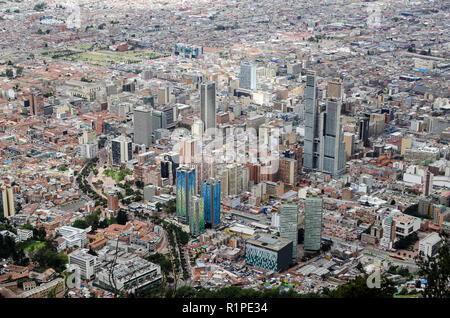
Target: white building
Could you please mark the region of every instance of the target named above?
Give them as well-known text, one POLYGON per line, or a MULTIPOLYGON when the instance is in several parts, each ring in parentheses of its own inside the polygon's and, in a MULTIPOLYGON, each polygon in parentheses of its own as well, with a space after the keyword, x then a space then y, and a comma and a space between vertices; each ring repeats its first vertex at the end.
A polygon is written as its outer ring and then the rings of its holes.
MULTIPOLYGON (((129 292, 134 292, 139 289, 158 284, 162 279, 160 266, 156 264, 147 261, 135 255, 124 252, 120 252, 120 256, 116 258, 116 263, 112 271, 104 267, 97 275, 98 281, 101 287, 109 289, 113 287, 119 290, 123 290, 129 292), (111 276, 114 281, 112 285, 111 276)), ((102 258, 110 262, 112 257, 114 258, 115 251, 110 251, 105 248, 102 258)))
POLYGON ((57 227, 56 231, 61 234, 64 239, 66 240, 67 248, 73 247, 76 246, 80 247, 84 247, 84 246, 86 242, 86 235, 87 231, 85 230, 69 226, 63 226, 58 228, 57 227))
POLYGON ((97 257, 79 250, 77 250, 69 254, 69 266, 75 266, 79 268, 80 272, 80 276, 84 279, 92 279, 95 275, 96 271, 97 257))
POLYGON ((21 229, 17 229, 17 233, 19 241, 25 241, 33 237, 33 231, 31 230, 21 229))
POLYGON ((98 155, 98 144, 95 142, 91 143, 88 143, 80 145, 80 154, 83 158, 92 159, 97 157, 98 155))
POLYGON ((398 214, 393 217, 393 218, 395 222, 395 233, 397 237, 405 237, 419 230, 420 226, 420 219, 415 217, 403 214, 398 214))
POLYGON ((427 257, 431 257, 435 255, 441 243, 441 238, 437 232, 433 232, 421 240, 420 239, 419 246, 419 254, 421 254, 427 257))

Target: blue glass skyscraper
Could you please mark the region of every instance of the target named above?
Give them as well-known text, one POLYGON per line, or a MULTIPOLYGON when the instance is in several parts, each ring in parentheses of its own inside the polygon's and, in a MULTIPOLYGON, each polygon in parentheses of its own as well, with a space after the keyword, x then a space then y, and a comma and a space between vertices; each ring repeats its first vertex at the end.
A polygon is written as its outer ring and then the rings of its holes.
POLYGON ((205 221, 209 226, 214 227, 218 226, 220 223, 220 192, 221 194, 220 181, 213 179, 209 179, 203 183, 202 188, 202 196, 204 200, 205 217, 205 221))
POLYGON ((189 209, 191 208, 190 201, 195 193, 195 169, 190 168, 185 166, 182 166, 177 169, 177 189, 176 204, 177 216, 180 221, 186 224, 189 224, 189 209))

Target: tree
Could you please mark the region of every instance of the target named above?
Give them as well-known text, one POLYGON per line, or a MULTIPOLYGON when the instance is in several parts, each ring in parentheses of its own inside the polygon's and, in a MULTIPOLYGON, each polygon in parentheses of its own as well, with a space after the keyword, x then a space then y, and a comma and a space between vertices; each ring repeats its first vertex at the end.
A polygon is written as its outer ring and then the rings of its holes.
POLYGON ((449 235, 442 231, 440 234, 442 240, 436 256, 426 257, 420 254, 416 258, 416 263, 419 268, 419 275, 421 275, 427 280, 427 284, 422 295, 427 298, 450 298, 450 292, 449 286, 450 276, 450 252, 449 235))
POLYGON ((35 240, 44 241, 46 236, 46 232, 44 227, 40 227, 38 228, 34 228, 33 231, 33 236, 35 240))
POLYGON ((82 229, 86 229, 88 226, 87 222, 83 219, 77 219, 73 224, 72 226, 78 228, 82 229))
POLYGON ((138 189, 143 189, 144 187, 144 183, 140 181, 136 181, 135 183, 136 187, 140 188, 138 189))
POLYGON ((418 239, 417 232, 415 232, 403 238, 402 238, 395 242, 393 247, 396 249, 406 249, 410 246, 414 244, 418 239))
POLYGON ((5 74, 8 78, 12 78, 14 77, 14 73, 12 69, 6 69, 5 74))
POLYGON ((361 262, 359 262, 356 267, 360 272, 365 273, 365 271, 361 262))
POLYGON ((126 225, 127 221, 128 221, 128 217, 126 211, 122 209, 120 209, 117 216, 117 223, 122 225, 126 225))
POLYGON ((330 292, 329 296, 333 298, 392 298, 396 290, 393 283, 389 280, 382 276, 381 283, 381 288, 369 288, 367 285, 367 281, 368 275, 364 275, 357 277, 353 280, 346 284, 340 286, 334 291, 330 292))

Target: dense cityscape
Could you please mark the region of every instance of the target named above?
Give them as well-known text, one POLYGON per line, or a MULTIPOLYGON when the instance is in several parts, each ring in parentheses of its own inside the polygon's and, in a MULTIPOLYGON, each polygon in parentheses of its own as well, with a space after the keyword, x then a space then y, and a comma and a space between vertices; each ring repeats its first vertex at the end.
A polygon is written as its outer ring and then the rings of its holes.
POLYGON ((327 298, 372 297, 395 298, 448 298, 450 294, 450 109, 449 70, 450 64, 449 1, 285 0, 202 0, 110 1, 74 0, 60 1, 2 0, 0 10, 0 298, 174 298, 245 297, 327 298))

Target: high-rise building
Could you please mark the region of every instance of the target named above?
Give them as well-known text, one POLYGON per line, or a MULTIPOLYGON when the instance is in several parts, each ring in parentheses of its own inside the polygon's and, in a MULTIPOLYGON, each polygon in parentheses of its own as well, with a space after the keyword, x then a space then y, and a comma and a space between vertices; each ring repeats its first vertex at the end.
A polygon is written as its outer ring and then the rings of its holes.
POLYGON ((12 187, 9 185, 0 185, 0 189, 1 193, 0 198, 0 216, 6 217, 15 216, 14 198, 12 187))
POLYGON ((239 195, 243 191, 248 191, 249 175, 249 167, 245 167, 240 165, 234 164, 230 164, 224 167, 223 167, 220 175, 221 185, 221 193, 222 197, 239 195))
POLYGON ((337 80, 334 80, 329 83, 329 87, 333 87, 334 93, 330 93, 327 99, 326 112, 323 116, 323 133, 321 134, 320 149, 320 170, 333 176, 341 174, 345 171, 346 156, 341 123, 340 118, 342 103, 342 96, 339 92, 342 90, 338 87, 342 85, 341 79, 337 80), (340 96, 340 98, 336 98, 331 96, 340 96))
POLYGON ((205 82, 201 83, 200 90, 200 100, 201 104, 200 106, 201 120, 203 121, 205 130, 216 127, 216 82, 205 82))
POLYGON ((44 103, 42 95, 38 94, 31 94, 29 97, 30 113, 31 115, 36 116, 40 116, 44 115, 44 103))
POLYGON ((117 194, 113 193, 109 193, 107 197, 107 207, 109 210, 116 211, 119 209, 119 199, 117 194))
POLYGON ((319 169, 320 153, 319 118, 319 111, 317 101, 317 91, 316 74, 312 71, 308 71, 306 77, 305 100, 305 131, 303 155, 303 168, 305 172, 315 171, 319 169))
POLYGON ((256 67, 253 63, 246 61, 242 61, 240 67, 240 79, 239 84, 240 88, 255 90, 256 88, 256 67))
POLYGON ((205 214, 205 218, 206 224, 211 227, 215 227, 219 225, 221 218, 220 213, 221 191, 221 182, 214 179, 210 179, 203 183, 202 188, 202 194, 204 201, 205 214))
POLYGON ((180 160, 180 164, 186 164, 188 165, 192 163, 196 162, 195 157, 199 150, 197 148, 198 142, 194 139, 190 137, 187 137, 180 140, 179 145, 180 160))
POLYGON ((204 231, 205 227, 204 204, 204 199, 197 196, 193 196, 190 201, 189 218, 189 224, 190 232, 192 236, 196 236, 200 234, 204 231))
POLYGON ((316 251, 320 250, 321 246, 322 221, 323 203, 323 199, 320 197, 311 196, 306 198, 305 203, 305 217, 304 240, 304 249, 307 250, 316 251))
POLYGON ((297 254, 298 232, 298 208, 297 204, 293 203, 282 203, 280 211, 280 237, 293 241, 292 257, 294 264, 297 260, 297 254))
POLYGON ((293 157, 294 155, 292 154, 292 158, 290 157, 282 156, 279 161, 279 178, 283 183, 291 185, 295 185, 298 179, 298 164, 297 160, 293 157))
POLYGON ((369 147, 370 146, 369 139, 369 129, 370 119, 369 115, 365 115, 364 117, 360 119, 359 124, 359 141, 360 139, 363 143, 364 148, 365 147, 369 147))
POLYGON ((159 88, 158 87, 157 97, 158 105, 165 105, 169 103, 170 97, 170 87, 168 86, 164 86, 159 88))
POLYGON ((151 109, 145 108, 142 105, 134 110, 134 143, 140 145, 144 144, 149 147, 152 143, 153 122, 152 117, 152 113, 151 109))
POLYGON ((111 144, 112 158, 112 164, 118 166, 132 159, 132 144, 131 139, 125 136, 120 136, 112 140, 111 144))
POLYGON ((177 175, 176 171, 179 165, 177 161, 173 159, 171 155, 166 155, 160 164, 161 166, 161 178, 164 178, 169 179, 169 183, 170 185, 174 185, 176 181, 176 177, 177 175))
POLYGON ((354 152, 354 146, 353 148, 354 142, 354 134, 347 132, 345 132, 344 135, 345 150, 346 154, 346 159, 349 161, 354 152))
POLYGON ((428 169, 427 171, 424 180, 423 190, 423 194, 425 197, 429 196, 433 186, 433 175, 428 169))
POLYGON ((189 224, 189 210, 191 206, 190 201, 195 193, 195 170, 191 168, 184 166, 180 166, 176 171, 177 192, 176 197, 176 204, 177 216, 180 221, 185 224, 189 224))
POLYGON ((341 174, 345 171, 346 156, 345 151, 345 144, 343 140, 342 126, 340 121, 340 117, 343 97, 342 82, 340 79, 334 80, 329 82, 326 106, 326 110, 322 111, 317 102, 317 88, 315 72, 309 71, 306 78, 305 99, 305 134, 303 154, 303 167, 305 172, 315 171, 319 171, 330 174, 333 176, 341 174))

